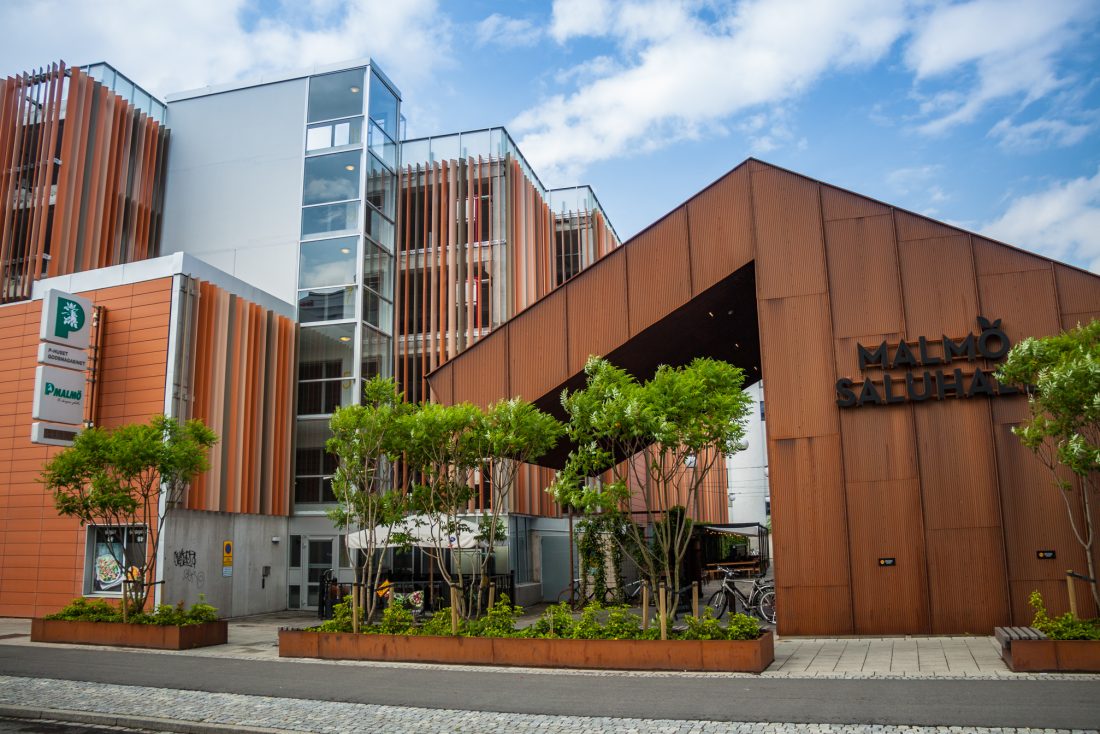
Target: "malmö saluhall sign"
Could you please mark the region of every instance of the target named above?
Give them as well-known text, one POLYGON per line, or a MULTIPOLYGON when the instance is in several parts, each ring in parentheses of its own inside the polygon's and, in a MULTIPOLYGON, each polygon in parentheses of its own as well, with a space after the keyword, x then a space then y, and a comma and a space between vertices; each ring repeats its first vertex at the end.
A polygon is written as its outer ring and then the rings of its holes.
POLYGON ((1018 394, 1019 390, 1011 386, 1000 384, 992 373, 977 366, 969 375, 961 369, 946 367, 960 361, 972 363, 980 360, 997 361, 1005 357, 1011 348, 1010 340, 1002 328, 1000 318, 993 322, 979 315, 977 321, 982 330, 977 334, 971 333, 959 340, 945 336, 931 340, 923 336, 914 343, 902 341, 894 346, 884 341, 872 349, 857 343, 859 370, 863 372, 869 369, 884 370, 880 385, 866 376, 861 384, 849 378, 842 378, 836 382, 837 406, 846 408, 954 398, 989 397, 1018 394), (885 370, 906 370, 904 375, 890 374, 885 370))

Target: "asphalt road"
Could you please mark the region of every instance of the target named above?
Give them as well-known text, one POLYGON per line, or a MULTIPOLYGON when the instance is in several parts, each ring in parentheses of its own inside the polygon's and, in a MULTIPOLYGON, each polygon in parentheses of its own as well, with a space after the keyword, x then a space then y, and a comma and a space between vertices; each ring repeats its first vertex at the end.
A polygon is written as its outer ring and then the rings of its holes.
POLYGON ((305 699, 514 713, 797 723, 849 723, 942 726, 1094 728, 1100 725, 1100 682, 1088 680, 861 680, 587 675, 361 666, 166 655, 140 652, 0 645, 0 674, 305 699))

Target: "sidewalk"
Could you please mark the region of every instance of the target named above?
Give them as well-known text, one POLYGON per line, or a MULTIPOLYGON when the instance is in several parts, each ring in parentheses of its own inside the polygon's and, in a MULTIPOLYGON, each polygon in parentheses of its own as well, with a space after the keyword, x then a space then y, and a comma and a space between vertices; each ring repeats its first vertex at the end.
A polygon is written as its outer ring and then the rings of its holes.
POLYGON ((942 734, 961 731, 1040 732, 1026 727, 1063 726, 1057 731, 1097 734, 1099 675, 1014 674, 1003 666, 991 638, 778 639, 775 664, 759 676, 749 674, 537 669, 421 664, 278 659, 277 629, 316 624, 316 616, 285 612, 231 620, 228 645, 177 652, 142 651, 90 646, 30 644, 28 620, 0 619, 0 716, 90 723, 148 730, 210 734, 277 732, 450 732, 567 734, 610 731, 644 734, 942 734))
MULTIPOLYGON (((1100 680, 1100 675, 1021 673, 1011 672, 1000 658, 999 651, 993 637, 962 637, 832 638, 776 638, 775 661, 761 676, 780 678, 944 678, 1050 680, 1057 679, 1100 680)), ((287 611, 230 620, 229 644, 184 651, 155 651, 159 654, 258 660, 278 660, 278 629, 282 627, 303 627, 316 624, 318 620, 314 614, 287 611)), ((30 620, 0 617, 0 644, 29 645, 30 620)), ((600 675, 688 676, 729 675, 725 674, 598 671, 600 675)), ((451 669, 477 666, 445 666, 430 664, 403 664, 430 668, 451 669)), ((386 664, 366 662, 340 662, 345 665, 377 666, 386 664)), ((537 674, 550 669, 524 669, 524 673, 537 674)), ((592 671, 572 671, 578 674, 592 674, 592 671)), ((100 648, 60 645, 57 647, 100 648)), ((558 674, 570 671, 551 670, 558 674)))

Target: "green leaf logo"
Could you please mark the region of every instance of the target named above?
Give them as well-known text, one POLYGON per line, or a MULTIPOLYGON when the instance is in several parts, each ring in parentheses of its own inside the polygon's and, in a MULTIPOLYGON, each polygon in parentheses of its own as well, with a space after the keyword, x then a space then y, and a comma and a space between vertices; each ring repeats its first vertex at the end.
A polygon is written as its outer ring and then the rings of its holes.
POLYGON ((83 307, 75 301, 59 297, 54 329, 55 336, 62 338, 68 338, 70 334, 81 330, 85 323, 85 313, 83 307))

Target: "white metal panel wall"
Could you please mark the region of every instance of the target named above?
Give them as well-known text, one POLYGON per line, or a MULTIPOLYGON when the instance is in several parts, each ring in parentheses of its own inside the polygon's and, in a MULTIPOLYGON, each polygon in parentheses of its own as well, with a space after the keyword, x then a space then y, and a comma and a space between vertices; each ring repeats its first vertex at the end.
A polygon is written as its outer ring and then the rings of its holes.
POLYGON ((302 78, 169 102, 168 122, 172 136, 161 252, 188 252, 286 301, 293 302, 295 298, 307 79, 302 78))

